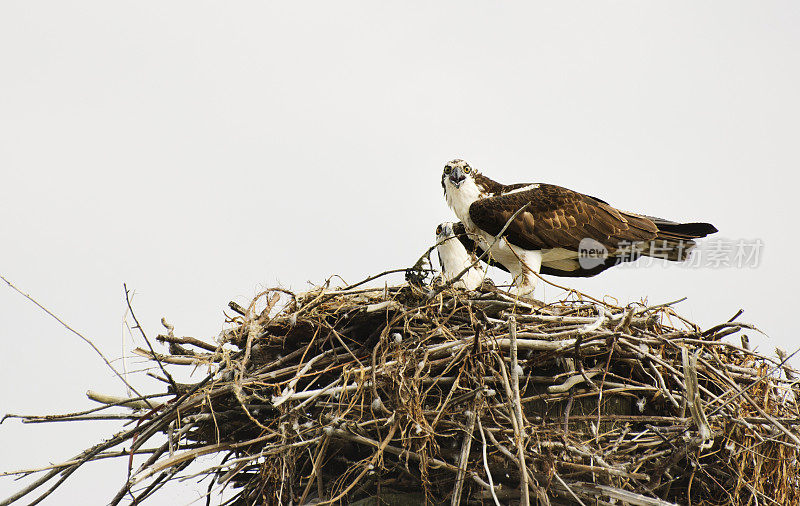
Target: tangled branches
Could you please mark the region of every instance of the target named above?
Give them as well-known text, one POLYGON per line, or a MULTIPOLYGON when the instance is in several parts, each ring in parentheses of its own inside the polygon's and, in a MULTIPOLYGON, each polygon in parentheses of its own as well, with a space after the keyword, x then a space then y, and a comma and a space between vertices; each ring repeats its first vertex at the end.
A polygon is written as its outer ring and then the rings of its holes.
MULTIPOLYGON (((730 321, 701 332, 696 326, 682 322, 669 305, 619 307, 574 297, 548 305, 518 300, 501 291, 466 292, 449 289, 431 296, 430 291, 408 285, 380 289, 318 290, 299 295, 284 291, 268 291, 246 308, 231 306, 238 313, 221 344, 175 336, 171 327, 158 339, 169 345, 169 353, 136 350, 165 367, 208 365, 213 372, 195 385, 170 382, 168 393, 133 399, 98 399, 127 411, 118 417, 136 420, 136 425, 69 461, 41 471, 42 478, 10 500, 42 487, 61 473, 61 481, 85 462, 124 455, 136 463, 112 505, 128 496, 141 503, 203 455, 218 455, 215 464, 193 475, 206 480, 211 494, 225 487, 234 491, 227 504, 325 504, 373 498, 400 498, 408 502, 560 504, 787 504, 800 502, 797 374, 786 364, 722 339, 753 327, 730 321), (152 444, 164 433, 167 442, 152 444)), ((76 413, 67 419, 84 419, 92 413, 76 413)))

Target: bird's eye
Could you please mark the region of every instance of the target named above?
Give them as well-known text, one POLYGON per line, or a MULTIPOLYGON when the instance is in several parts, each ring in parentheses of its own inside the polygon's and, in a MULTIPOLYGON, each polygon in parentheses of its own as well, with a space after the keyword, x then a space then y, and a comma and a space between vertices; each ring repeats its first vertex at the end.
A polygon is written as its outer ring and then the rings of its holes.
POLYGON ((438 235, 442 233, 442 227, 440 224, 438 227, 437 225, 436 234, 438 235))
POLYGON ((444 174, 449 175, 451 172, 452 168, 449 166, 445 166, 444 170, 444 174))
POLYGON ((471 167, 469 166, 465 166, 464 168, 464 172, 465 174, 469 174, 471 171, 471 167))

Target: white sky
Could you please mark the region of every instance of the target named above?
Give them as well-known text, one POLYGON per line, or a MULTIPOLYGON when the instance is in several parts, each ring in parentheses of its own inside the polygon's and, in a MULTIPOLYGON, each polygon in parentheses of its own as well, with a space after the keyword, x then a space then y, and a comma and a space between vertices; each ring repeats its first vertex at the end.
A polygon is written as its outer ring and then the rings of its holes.
MULTIPOLYGON (((796 223, 800 125, 800 4, 791 1, 615 2, 218 2, 198 1, 120 2, 3 1, 0 9, 0 272, 116 358, 122 354, 123 282, 136 291, 134 310, 150 336, 157 334, 162 315, 175 325, 178 334, 208 339, 220 332, 227 301, 246 302, 261 289, 278 284, 300 290, 335 273, 352 282, 386 269, 410 265, 432 241, 436 224, 453 218, 442 197, 439 179, 443 163, 459 156, 500 182, 551 182, 600 197, 621 208, 678 220, 712 221, 725 239, 762 239, 762 262, 757 269, 614 269, 594 279, 565 282, 596 296, 611 294, 624 303, 646 297, 656 304, 688 296, 679 311, 705 327, 728 319, 738 310, 772 337, 760 349, 797 348, 793 286, 798 279, 796 223)), ((0 326, 4 363, 0 371, 0 413, 58 413, 94 407, 83 395, 88 388, 123 395, 123 389, 88 346, 3 284, 0 288, 0 326)), ((115 432, 116 424, 24 425, 8 420, 0 428, 0 471, 64 460, 115 432)), ((83 468, 48 503, 105 503, 124 482, 126 463, 121 460, 83 468)), ((151 504, 187 503, 197 489, 190 484, 151 504)), ((0 478, 0 500, 22 485, 0 478)), ((559 291, 546 287, 536 297, 552 299, 559 291)))

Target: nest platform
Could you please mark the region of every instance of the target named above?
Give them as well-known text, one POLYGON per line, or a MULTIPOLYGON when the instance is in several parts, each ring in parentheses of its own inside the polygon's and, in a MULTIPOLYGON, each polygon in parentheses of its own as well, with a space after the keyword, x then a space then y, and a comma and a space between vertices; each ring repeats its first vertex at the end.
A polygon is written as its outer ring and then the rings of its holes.
MULTIPOLYGON (((67 475, 86 462, 111 456, 131 457, 131 473, 112 502, 147 500, 166 482, 186 476, 192 463, 205 462, 190 478, 205 481, 213 504, 226 492, 225 504, 538 504, 542 505, 793 504, 800 502, 797 374, 783 359, 764 356, 749 349, 747 334, 755 328, 732 320, 704 330, 680 317, 670 305, 622 307, 577 295, 546 305, 492 289, 472 292, 405 286, 342 290, 319 289, 300 295, 278 289, 264 292, 245 308, 232 303, 229 329, 215 341, 176 336, 172 327, 158 338, 170 352, 139 349, 167 384, 167 393, 135 399, 102 398, 104 412, 117 405, 135 422, 111 439, 44 473, 67 475), (166 372, 184 367, 208 372, 202 381, 180 385, 166 372)), ((78 413, 64 416, 77 420, 90 415, 78 413)))

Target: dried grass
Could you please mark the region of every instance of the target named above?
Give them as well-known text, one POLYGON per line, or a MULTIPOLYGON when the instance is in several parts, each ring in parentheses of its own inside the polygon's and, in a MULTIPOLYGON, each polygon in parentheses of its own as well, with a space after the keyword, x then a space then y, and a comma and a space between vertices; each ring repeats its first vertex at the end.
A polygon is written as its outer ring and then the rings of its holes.
MULTIPOLYGON (((97 399, 109 404, 127 405, 125 417, 136 420, 136 425, 67 462, 44 469, 41 482, 20 492, 28 493, 60 474, 62 480, 82 464, 95 459, 144 453, 112 505, 127 497, 141 503, 203 454, 221 457, 195 477, 207 480, 210 496, 216 497, 223 486, 235 492, 227 504, 350 503, 377 497, 387 501, 475 504, 788 504, 800 503, 797 380, 786 362, 764 356, 729 341, 733 334, 754 330, 751 326, 730 321, 704 331, 678 316, 669 305, 619 307, 574 295, 549 305, 517 300, 494 288, 471 293, 449 289, 434 294, 429 288, 406 285, 379 289, 317 290, 299 296, 283 290, 268 290, 233 317, 222 344, 175 336, 172 327, 158 339, 169 344, 169 353, 136 352, 162 365, 209 366, 215 371, 197 384, 182 385, 167 377, 169 399, 97 399), (170 436, 166 443, 148 448, 163 432, 170 436)), ((76 412, 58 419, 75 420, 97 415, 76 412)))

